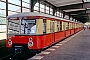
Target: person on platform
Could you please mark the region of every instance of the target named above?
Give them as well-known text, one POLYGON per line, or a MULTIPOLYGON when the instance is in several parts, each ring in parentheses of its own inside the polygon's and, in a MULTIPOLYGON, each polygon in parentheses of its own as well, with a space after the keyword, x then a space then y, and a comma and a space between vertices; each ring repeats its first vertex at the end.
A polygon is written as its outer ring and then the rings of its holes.
POLYGON ((84 30, 88 27, 84 26, 84 30))

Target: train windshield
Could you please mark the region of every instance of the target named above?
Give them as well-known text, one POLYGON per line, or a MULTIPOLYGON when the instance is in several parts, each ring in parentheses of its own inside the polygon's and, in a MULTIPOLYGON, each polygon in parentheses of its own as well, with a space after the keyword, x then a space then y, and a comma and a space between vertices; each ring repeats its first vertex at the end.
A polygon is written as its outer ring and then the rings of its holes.
POLYGON ((20 20, 8 20, 8 34, 19 34, 20 32, 20 20))
POLYGON ((21 20, 8 20, 8 34, 36 34, 36 20, 34 19, 30 20, 32 19, 25 19, 21 20))
POLYGON ((24 19, 26 20, 21 20, 21 34, 36 34, 36 20, 34 19, 30 20, 28 19, 24 19))

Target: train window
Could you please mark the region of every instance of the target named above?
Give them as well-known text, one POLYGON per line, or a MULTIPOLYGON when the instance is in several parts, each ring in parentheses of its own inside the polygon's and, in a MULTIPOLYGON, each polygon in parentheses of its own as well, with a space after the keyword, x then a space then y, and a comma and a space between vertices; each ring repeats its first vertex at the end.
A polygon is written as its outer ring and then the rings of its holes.
POLYGON ((65 23, 67 22, 62 22, 62 30, 63 32, 66 28, 65 23))
POLYGON ((50 23, 50 32, 53 33, 54 31, 54 22, 52 20, 50 23))
POLYGON ((72 29, 72 23, 70 23, 70 29, 72 29))
POLYGON ((23 34, 27 34, 34 33, 35 35, 36 31, 36 20, 35 19, 31 20, 27 19, 29 20, 24 19, 26 20, 22 20, 21 23, 21 33, 23 34))
POLYGON ((66 30, 70 29, 69 28, 69 22, 66 22, 66 30))
POLYGON ((75 28, 75 23, 73 23, 73 28, 75 28))
POLYGON ((67 30, 69 30, 69 23, 68 21, 68 26, 67 30))
POLYGON ((69 29, 72 29, 72 23, 70 21, 69 25, 69 29))
POLYGON ((69 29, 71 29, 71 23, 69 23, 69 29))
POLYGON ((73 23, 70 25, 72 25, 71 29, 73 29, 73 23))
POLYGON ((8 33, 11 34, 19 34, 20 30, 20 20, 8 20, 8 33))
POLYGON ((46 19, 43 19, 43 33, 46 33, 46 19))
POLYGON ((57 32, 60 31, 60 22, 58 20, 57 25, 57 32))
POLYGON ((71 23, 71 29, 73 29, 73 23, 71 23))
POLYGON ((60 22, 60 31, 62 31, 62 22, 60 22))
POLYGON ((74 25, 74 28, 76 28, 76 22, 74 25))

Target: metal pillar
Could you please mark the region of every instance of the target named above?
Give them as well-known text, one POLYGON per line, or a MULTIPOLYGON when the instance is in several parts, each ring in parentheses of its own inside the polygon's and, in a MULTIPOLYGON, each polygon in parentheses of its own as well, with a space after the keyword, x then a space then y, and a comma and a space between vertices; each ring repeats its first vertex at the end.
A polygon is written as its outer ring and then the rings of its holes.
POLYGON ((50 5, 49 7, 49 16, 50 14, 50 5))
POLYGON ((55 16, 55 8, 53 8, 53 16, 55 16))
POLYGON ((35 0, 31 0, 31 12, 35 11, 34 10, 34 5, 33 7, 34 3, 33 5, 34 1, 35 0))
POLYGON ((6 18, 8 15, 8 0, 6 0, 6 18))
POLYGON ((38 11, 40 14, 40 0, 38 0, 39 4, 39 11, 38 11))
POLYGON ((21 14, 22 12, 22 0, 21 1, 21 14))
POLYGON ((44 12, 46 15, 46 2, 43 4, 45 5, 44 8, 44 12))

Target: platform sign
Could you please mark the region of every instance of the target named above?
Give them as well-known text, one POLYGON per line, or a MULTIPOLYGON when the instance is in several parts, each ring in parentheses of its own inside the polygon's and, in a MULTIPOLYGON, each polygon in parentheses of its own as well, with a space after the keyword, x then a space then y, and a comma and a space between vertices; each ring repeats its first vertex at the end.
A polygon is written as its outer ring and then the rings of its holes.
POLYGON ((26 22, 31 23, 35 23, 35 20, 26 20, 26 22))

